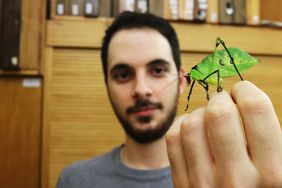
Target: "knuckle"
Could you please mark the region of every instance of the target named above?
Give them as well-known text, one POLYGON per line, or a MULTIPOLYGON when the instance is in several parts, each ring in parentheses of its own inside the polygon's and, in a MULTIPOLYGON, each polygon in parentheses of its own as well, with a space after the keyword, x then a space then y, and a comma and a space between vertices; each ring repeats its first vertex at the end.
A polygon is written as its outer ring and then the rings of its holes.
POLYGON ((232 115, 232 111, 234 107, 234 104, 231 102, 227 102, 223 103, 219 103, 215 104, 215 103, 208 105, 207 112, 207 118, 209 121, 216 122, 222 122, 226 121, 226 119, 230 118, 232 115))
POLYGON ((174 183, 174 187, 177 188, 191 188, 189 185, 189 183, 185 183, 187 184, 181 182, 177 182, 175 179, 173 182, 174 183))
POLYGON ((165 135, 165 139, 167 144, 169 147, 172 146, 179 144, 181 141, 181 137, 182 137, 181 133, 181 129, 183 125, 183 124, 187 124, 182 122, 185 122, 187 118, 188 119, 189 119, 187 115, 183 115, 179 117, 175 123, 169 130, 165 135))
POLYGON ((261 187, 266 188, 280 188, 282 187, 282 183, 281 179, 278 179, 273 176, 274 177, 270 177, 266 179, 264 179, 262 184, 261 187))
POLYGON ((252 166, 245 164, 245 166, 230 167, 221 172, 222 173, 217 175, 219 175, 218 183, 220 188, 243 188, 243 187, 257 188, 258 183, 258 174, 254 166, 252 166), (221 181, 220 177, 225 177, 223 176, 227 177, 221 181))
POLYGON ((242 177, 244 176, 237 176, 239 175, 235 176, 237 177, 227 178, 229 180, 224 180, 220 183, 218 184, 221 184, 220 188, 243 188, 248 187, 253 188, 257 188, 256 183, 253 181, 249 179, 253 177, 248 176, 242 177))
POLYGON ((178 163, 177 162, 177 154, 176 153, 171 151, 172 150, 167 150, 167 154, 172 170, 174 166, 175 167, 176 167, 178 163))
POLYGON ((269 165, 268 169, 263 170, 261 174, 261 187, 268 188, 281 188, 282 186, 282 166, 280 165, 276 165, 274 164, 270 166, 269 165))
POLYGON ((245 97, 240 100, 242 101, 239 101, 240 108, 245 110, 246 111, 251 114, 261 114, 265 112, 271 104, 271 103, 267 95, 263 93, 262 93, 255 95, 256 96, 250 95, 245 97))
POLYGON ((245 154, 245 151, 242 151, 240 146, 237 144, 239 139, 236 138, 230 139, 230 137, 226 139, 219 139, 219 145, 220 143, 222 147, 225 151, 227 157, 228 155, 228 159, 224 162, 227 163, 231 161, 235 163, 240 162, 241 162, 242 158, 245 154))
POLYGON ((184 135, 189 135, 193 134, 198 130, 201 123, 202 123, 202 119, 198 117, 192 116, 188 116, 190 117, 186 119, 182 122, 181 129, 181 133, 186 134, 184 135))
MULTIPOLYGON (((203 122, 204 121, 201 117, 195 116, 191 116, 183 122, 180 130, 181 138, 182 143, 185 143, 185 146, 193 147, 198 147, 198 142, 203 130, 202 130, 204 125, 203 122)), ((192 149, 191 147, 190 149, 192 149)))
POLYGON ((181 116, 176 119, 176 120, 170 128, 165 135, 165 139, 168 144, 176 142, 180 139, 180 127, 183 121, 186 119, 187 115, 181 115, 181 116))
POLYGON ((165 137, 166 141, 168 145, 171 145, 179 140, 179 134, 176 132, 170 132, 166 134, 165 137))
POLYGON ((213 179, 212 179, 208 176, 201 173, 199 173, 196 175, 191 174, 190 177, 190 182, 191 188, 203 188, 214 187, 214 183, 213 179))

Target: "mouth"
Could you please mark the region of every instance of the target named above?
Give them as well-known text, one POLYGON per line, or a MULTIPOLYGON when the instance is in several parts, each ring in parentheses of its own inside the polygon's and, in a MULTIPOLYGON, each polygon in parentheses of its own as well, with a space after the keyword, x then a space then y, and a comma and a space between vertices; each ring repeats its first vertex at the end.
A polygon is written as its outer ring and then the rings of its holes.
POLYGON ((151 116, 152 117, 154 113, 158 110, 162 110, 163 108, 162 104, 161 103, 157 103, 151 102, 148 100, 142 100, 140 99, 136 101, 134 105, 127 108, 126 112, 128 115, 132 114, 137 116, 141 118, 147 116, 147 117, 151 116))
POLYGON ((158 109, 154 108, 141 108, 139 109, 134 111, 133 114, 140 116, 149 116, 153 115, 153 113, 158 109))

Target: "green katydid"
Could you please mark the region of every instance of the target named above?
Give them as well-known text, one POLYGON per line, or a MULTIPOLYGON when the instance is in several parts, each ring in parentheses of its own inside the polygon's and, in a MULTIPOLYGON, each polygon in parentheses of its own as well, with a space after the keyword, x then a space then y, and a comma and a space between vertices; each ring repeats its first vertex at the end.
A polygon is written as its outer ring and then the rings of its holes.
POLYGON ((189 93, 187 99, 187 105, 185 110, 188 109, 190 97, 192 93, 193 88, 196 81, 206 90, 207 99, 209 99, 208 89, 209 91, 209 85, 217 85, 217 92, 223 91, 221 85, 223 78, 230 77, 235 75, 239 76, 242 81, 243 79, 240 73, 252 67, 260 61, 253 57, 244 51, 240 49, 236 48, 226 48, 224 41, 217 37, 216 40, 216 46, 214 52, 206 57, 199 63, 193 67, 189 73, 185 75, 188 85, 191 84, 189 93), (221 44, 225 48, 221 50, 217 50, 217 47, 221 44))

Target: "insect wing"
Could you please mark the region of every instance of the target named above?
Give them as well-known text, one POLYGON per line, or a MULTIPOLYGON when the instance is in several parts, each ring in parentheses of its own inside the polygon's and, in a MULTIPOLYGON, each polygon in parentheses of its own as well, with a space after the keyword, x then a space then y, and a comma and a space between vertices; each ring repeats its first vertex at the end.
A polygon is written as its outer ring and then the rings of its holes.
MULTIPOLYGON (((233 58, 235 64, 237 68, 240 73, 244 71, 249 69, 258 63, 259 63, 259 59, 255 58, 246 52, 240 49, 236 48, 228 48, 228 50, 233 58)), ((231 60, 225 49, 218 51, 217 55, 219 56, 218 65, 220 72, 220 76, 221 78, 230 77, 235 75, 238 74, 235 69, 233 63, 232 65, 231 60)))

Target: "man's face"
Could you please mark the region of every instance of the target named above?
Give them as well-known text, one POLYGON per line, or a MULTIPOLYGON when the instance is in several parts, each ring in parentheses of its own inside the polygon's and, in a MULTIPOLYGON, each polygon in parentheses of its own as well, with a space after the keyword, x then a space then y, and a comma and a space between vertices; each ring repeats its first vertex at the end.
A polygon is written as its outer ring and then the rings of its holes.
POLYGON ((167 40, 159 33, 152 29, 142 28, 144 29, 127 29, 117 32, 113 37, 109 45, 108 60, 108 68, 107 87, 110 100, 117 116, 127 134, 136 141, 142 143, 146 143, 151 142, 163 136, 170 126, 175 116, 179 92, 183 84, 178 81, 170 85, 177 77, 177 70, 172 55, 171 49, 167 40))

